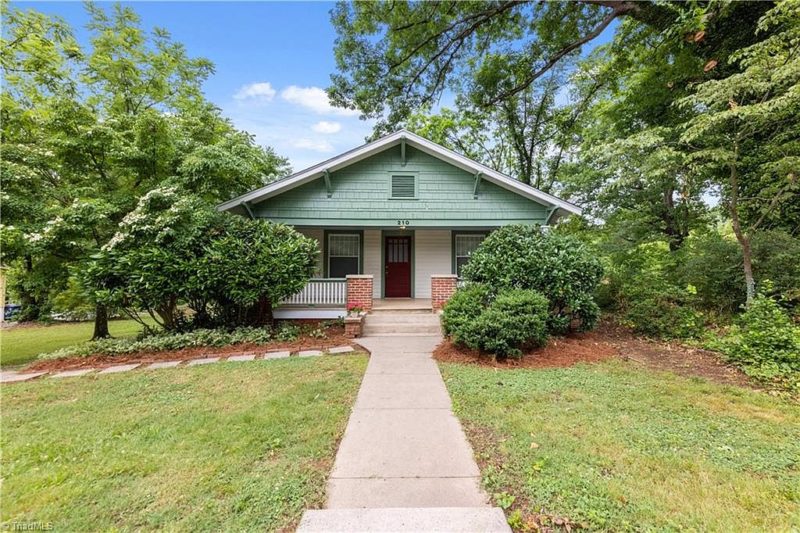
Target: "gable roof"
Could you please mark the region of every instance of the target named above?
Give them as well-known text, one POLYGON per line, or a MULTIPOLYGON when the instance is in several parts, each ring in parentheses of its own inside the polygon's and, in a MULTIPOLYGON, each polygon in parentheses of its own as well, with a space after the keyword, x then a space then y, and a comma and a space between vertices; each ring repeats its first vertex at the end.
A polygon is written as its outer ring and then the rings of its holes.
POLYGON ((473 174, 481 173, 481 178, 537 202, 551 207, 557 215, 581 214, 581 208, 571 203, 544 192, 422 137, 403 129, 353 149, 327 160, 216 206, 219 211, 232 210, 244 204, 257 203, 319 178, 327 172, 333 172, 362 160, 403 142, 430 155, 473 174))

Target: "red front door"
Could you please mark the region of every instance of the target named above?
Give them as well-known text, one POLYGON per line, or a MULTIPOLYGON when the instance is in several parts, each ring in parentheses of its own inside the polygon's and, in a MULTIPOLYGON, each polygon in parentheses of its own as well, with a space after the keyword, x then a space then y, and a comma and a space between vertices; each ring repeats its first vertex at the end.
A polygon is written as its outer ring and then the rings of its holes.
POLYGON ((389 298, 394 297, 411 297, 411 236, 386 236, 385 241, 385 297, 389 298))

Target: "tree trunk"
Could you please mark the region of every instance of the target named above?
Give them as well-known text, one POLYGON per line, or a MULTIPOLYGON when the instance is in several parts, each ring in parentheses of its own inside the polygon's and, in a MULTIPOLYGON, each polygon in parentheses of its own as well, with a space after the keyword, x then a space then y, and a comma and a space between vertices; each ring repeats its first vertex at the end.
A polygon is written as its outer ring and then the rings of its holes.
POLYGON ((733 231, 742 249, 744 270, 746 286, 746 305, 750 305, 755 296, 755 283, 752 268, 752 256, 751 252, 750 237, 742 229, 738 213, 738 170, 736 166, 736 159, 738 156, 738 143, 734 143, 734 152, 735 156, 734 161, 730 166, 730 182, 731 190, 730 195, 729 210, 731 218, 733 231))
POLYGON ((267 326, 272 327, 274 324, 273 310, 271 300, 267 297, 262 297, 256 305, 256 310, 255 325, 260 326, 267 326))
MULTIPOLYGON (((17 320, 21 322, 32 321, 38 320, 41 316, 41 302, 37 301, 35 291, 29 289, 24 282, 15 286, 20 299, 21 307, 17 320)), ((25 271, 27 276, 32 276, 33 262, 31 255, 26 255, 24 258, 25 271)))
POLYGON ((93 333, 92 340, 111 337, 110 336, 108 325, 108 310, 105 305, 97 304, 95 311, 94 331, 93 333))

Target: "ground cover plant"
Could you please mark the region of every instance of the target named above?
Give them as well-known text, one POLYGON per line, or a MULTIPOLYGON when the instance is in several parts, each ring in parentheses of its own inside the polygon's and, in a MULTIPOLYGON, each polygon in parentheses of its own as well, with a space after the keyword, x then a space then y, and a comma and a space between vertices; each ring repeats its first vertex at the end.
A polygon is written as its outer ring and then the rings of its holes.
MULTIPOLYGON (((0 330, 0 366, 4 367, 21 365, 36 359, 41 354, 51 352, 79 344, 86 341, 92 334, 93 324, 89 322, 70 323, 46 325, 34 324, 19 327, 13 327, 0 330)), ((142 326, 138 321, 128 320, 109 320, 109 332, 118 339, 132 339, 142 332, 142 326)))
POLYGON ((182 349, 196 347, 219 347, 241 343, 264 344, 272 340, 280 340, 287 341, 296 339, 300 331, 298 327, 289 324, 274 330, 263 328, 244 327, 231 330, 215 329, 196 329, 185 333, 165 332, 147 335, 136 338, 113 338, 88 341, 47 353, 40 354, 39 359, 54 359, 74 357, 85 357, 93 355, 121 355, 145 352, 182 349))
POLYGON ((673 530, 739 531, 744 529, 788 531, 800 527, 800 473, 797 462, 800 455, 800 406, 766 394, 650 370, 635 363, 616 359, 596 364, 541 370, 505 370, 448 363, 440 364, 457 415, 461 419, 480 464, 483 484, 495 504, 505 508, 510 523, 517 532, 569 525, 609 531, 673 530))
POLYGON ((365 356, 349 356, 232 363, 154 371, 137 371, 126 374, 24 383, 3 389, 2 443, 2 523, 35 521, 52 524, 56 530, 236 530, 291 530, 305 508, 320 506, 324 500, 324 485, 367 362, 365 356))

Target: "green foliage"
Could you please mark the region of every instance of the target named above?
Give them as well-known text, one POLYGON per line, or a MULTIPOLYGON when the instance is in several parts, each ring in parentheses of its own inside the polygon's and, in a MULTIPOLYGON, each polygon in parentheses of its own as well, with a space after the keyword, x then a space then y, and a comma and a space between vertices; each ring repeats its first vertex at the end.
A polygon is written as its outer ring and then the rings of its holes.
POLYGON ((769 295, 777 296, 783 305, 797 309, 800 304, 800 250, 800 238, 779 229, 756 231, 752 237, 753 257, 753 268, 759 280, 770 280, 769 286, 761 286, 762 291, 770 290, 769 295))
POLYGON ((19 516, 35 516, 36 523, 56 525, 65 531, 190 530, 219 531, 282 531, 294 529, 306 507, 324 505, 326 480, 368 360, 366 356, 350 356, 228 363, 163 371, 136 371, 119 375, 59 380, 46 379, 4 388, 0 437, 3 453, 3 521, 19 516))
POLYGON ((440 365, 458 418, 462 421, 476 455, 482 460, 483 485, 488 494, 507 494, 517 497, 510 511, 520 510, 531 532, 532 521, 540 523, 543 531, 559 523, 573 523, 572 531, 738 531, 743 529, 791 531, 800 527, 800 471, 796 468, 800 450, 800 405, 764 393, 663 372, 617 359, 595 364, 563 368, 498 370, 474 365, 446 364, 440 365))
POLYGON ((133 338, 114 338, 93 340, 40 355, 38 359, 53 359, 73 357, 85 357, 95 355, 120 355, 198 347, 220 347, 243 343, 264 344, 272 340, 291 341, 297 338, 299 330, 290 325, 286 327, 280 327, 274 331, 264 328, 242 327, 231 330, 217 329, 197 329, 190 332, 166 332, 133 338))
POLYGON ((779 384, 800 393, 800 327, 793 323, 787 312, 773 299, 760 294, 749 305, 725 337, 717 341, 712 341, 711 346, 721 351, 729 360, 742 367, 747 374, 761 380, 779 384))
POLYGON ((692 303, 697 307, 720 315, 733 315, 745 301, 745 287, 742 269, 742 259, 741 248, 730 233, 712 230, 707 232, 693 234, 688 237, 685 244, 675 259, 675 270, 671 273, 675 284, 683 286, 692 285, 697 293, 692 303))
POLYGON ((545 345, 548 336, 547 325, 549 304, 546 298, 538 292, 521 289, 504 289, 493 300, 488 287, 480 284, 472 284, 458 290, 445 306, 442 317, 443 329, 455 343, 503 357, 519 357, 523 350, 545 345))
POLYGON ((599 316, 599 308, 592 297, 602 275, 602 265, 585 244, 575 237, 544 231, 538 227, 519 225, 510 225, 492 232, 472 255, 462 274, 467 281, 486 284, 495 293, 504 289, 514 288, 538 291, 546 297, 550 305, 549 329, 552 333, 561 334, 573 329, 584 331, 593 329, 599 316))
POLYGON ((649 336, 668 339, 672 338, 685 339, 698 337, 702 333, 704 325, 704 317, 701 313, 692 308, 691 303, 693 295, 693 289, 682 290, 675 287, 665 287, 656 289, 645 288, 630 296, 631 302, 628 306, 624 316, 626 322, 637 332, 649 336))
POLYGON ((441 317, 442 328, 445 334, 451 336, 456 343, 463 343, 462 332, 471 322, 475 321, 491 302, 491 293, 488 286, 478 283, 469 283, 455 292, 445 305, 441 317))
POLYGON ((172 187, 155 189, 141 198, 136 209, 126 216, 117 232, 83 272, 85 286, 93 288, 93 295, 101 304, 122 307, 134 318, 138 309, 145 309, 165 329, 174 330, 189 326, 268 324, 272 322, 272 305, 302 289, 313 272, 317 251, 315 242, 286 226, 219 213, 205 207, 198 200, 172 187), (183 300, 195 311, 190 324, 186 324, 177 306, 183 300))
POLYGON ((13 290, 23 304, 26 318, 35 319, 46 316, 51 307, 49 300, 64 287, 73 271, 82 267, 116 231, 118 224, 147 191, 168 184, 211 203, 230 198, 274 179, 288 171, 286 160, 277 156, 272 149, 259 147, 251 135, 236 130, 214 105, 204 99, 200 86, 214 70, 208 59, 193 58, 161 28, 147 33, 133 9, 119 5, 108 9, 88 3, 90 46, 82 47, 62 20, 4 2, 0 6, 4 25, 0 53, 3 79, 0 138, 3 148, 0 176, 3 183, 2 263, 14 269, 13 290))
POLYGON ((474 320, 466 323, 461 329, 460 338, 466 346, 504 357, 520 357, 525 350, 542 346, 546 343, 548 336, 547 326, 549 305, 547 299, 536 291, 521 289, 507 289, 501 291, 490 305, 474 320))

